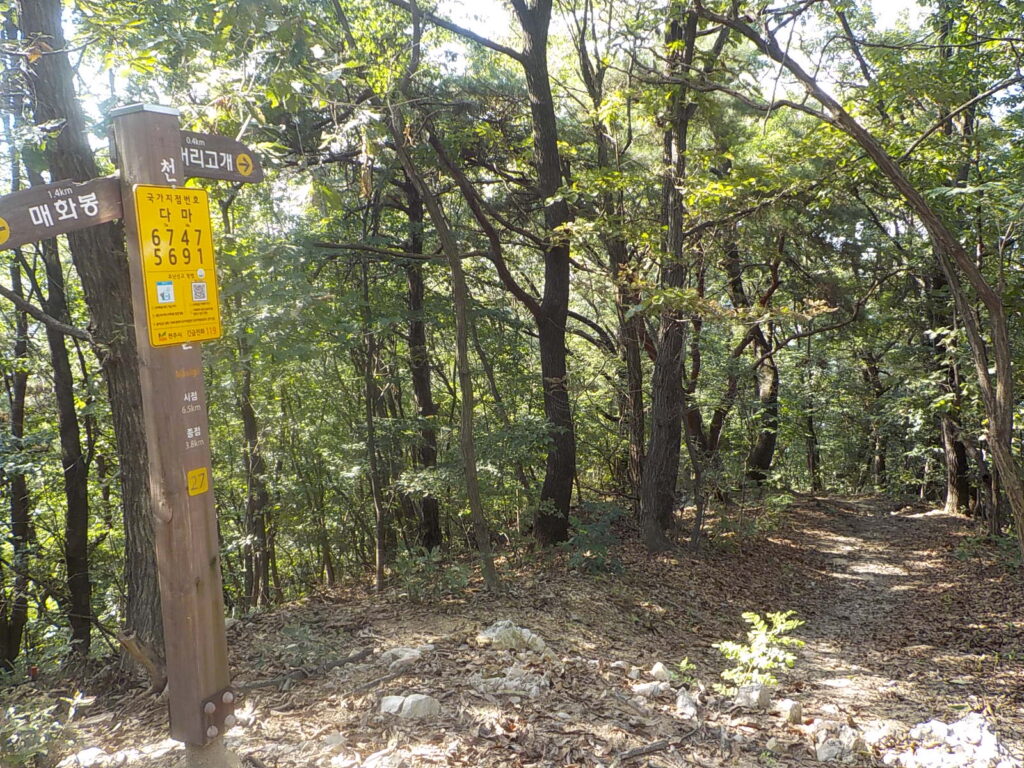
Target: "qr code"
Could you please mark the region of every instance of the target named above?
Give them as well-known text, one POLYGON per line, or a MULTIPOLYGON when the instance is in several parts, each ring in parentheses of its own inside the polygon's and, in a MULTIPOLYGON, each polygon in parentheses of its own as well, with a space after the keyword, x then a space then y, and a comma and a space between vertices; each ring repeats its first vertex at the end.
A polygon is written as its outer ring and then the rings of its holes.
POLYGON ((192 298, 194 302, 202 302, 208 300, 207 287, 207 282, 192 282, 192 298))

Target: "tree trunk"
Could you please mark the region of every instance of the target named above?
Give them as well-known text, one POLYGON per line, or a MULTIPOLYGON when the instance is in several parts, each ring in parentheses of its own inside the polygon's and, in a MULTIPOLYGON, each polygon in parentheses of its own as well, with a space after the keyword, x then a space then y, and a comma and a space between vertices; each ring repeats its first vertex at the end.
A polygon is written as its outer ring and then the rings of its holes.
POLYGON ((805 433, 807 468, 810 479, 811 492, 816 494, 823 490, 823 485, 821 477, 821 457, 819 444, 817 436, 813 414, 809 411, 805 417, 804 429, 805 433))
MULTIPOLYGON (((13 670, 15 661, 20 653, 23 633, 28 617, 28 570, 32 539, 30 499, 26 476, 23 472, 15 471, 8 474, 8 487, 12 557, 11 589, 7 591, 4 583, 0 580, 0 670, 13 670)), ((28 379, 28 321, 24 312, 15 312, 14 362, 11 371, 4 376, 9 400, 10 434, 13 449, 22 450, 25 431, 25 409, 28 379)), ((16 263, 10 266, 11 287, 16 295, 24 297, 21 269, 16 263)))
MULTIPOLYGON (((89 524, 88 464, 83 453, 75 399, 73 375, 63 334, 47 325, 46 332, 52 367, 54 392, 57 405, 58 427, 66 504, 65 517, 65 555, 66 577, 70 598, 67 607, 71 632, 71 652, 82 658, 87 657, 90 647, 92 618, 88 536, 89 524)), ((41 243, 47 278, 47 294, 44 306, 46 313, 66 324, 70 323, 62 270, 55 240, 51 239, 41 243)))
MULTIPOLYGON (((417 465, 428 470, 435 468, 437 459, 437 435, 436 422, 437 410, 432 394, 430 360, 427 344, 424 302, 425 289, 422 263, 411 260, 405 267, 407 281, 409 317, 408 340, 411 382, 419 416, 419 439, 415 449, 417 465)), ((427 493, 418 500, 419 545, 428 550, 433 550, 443 543, 440 521, 439 501, 433 494, 427 493)), ((408 209, 408 250, 412 253, 422 253, 424 220, 423 203, 414 184, 408 183, 402 186, 406 193, 408 209)))
MULTIPOLYGON (((661 316, 656 355, 651 382, 651 426, 641 485, 639 522, 644 543, 649 551, 665 550, 671 545, 665 530, 674 513, 682 431, 683 390, 681 385, 685 328, 679 311, 665 310, 661 316)), ((694 109, 687 101, 687 90, 678 85, 673 92, 669 108, 669 126, 663 135, 663 164, 665 174, 662 185, 662 216, 665 227, 665 262, 662 266, 662 286, 670 288, 684 287, 687 271, 683 259, 683 219, 686 207, 679 188, 686 177, 686 157, 689 121, 694 109)), ((677 76, 690 70, 693 60, 698 18, 691 12, 682 13, 682 5, 672 5, 670 13, 682 15, 667 20, 665 41, 668 52, 668 75, 677 76)))
POLYGON ((557 194, 562 184, 562 170, 554 99, 551 92, 547 61, 547 46, 552 0, 535 0, 529 7, 524 1, 513 4, 524 34, 522 62, 530 102, 537 183, 535 192, 538 200, 542 201, 545 233, 544 256, 545 274, 543 294, 537 319, 544 405, 551 440, 534 528, 534 536, 542 546, 564 541, 568 538, 569 510, 576 471, 576 444, 574 423, 568 394, 566 328, 570 289, 569 241, 559 230, 573 219, 566 200, 557 194))
POLYGON ((374 511, 374 558, 375 568, 374 589, 379 593, 383 590, 385 573, 385 564, 387 553, 386 536, 387 518, 381 485, 376 429, 376 410, 380 392, 376 382, 377 354, 377 339, 371 323, 368 268, 364 260, 361 265, 362 313, 363 334, 365 339, 365 356, 363 374, 366 426, 366 453, 368 461, 369 481, 374 511))
POLYGON ((242 367, 242 379, 239 394, 239 404, 243 425, 245 475, 247 492, 245 516, 248 558, 247 571, 248 592, 246 596, 246 603, 252 607, 265 607, 271 603, 270 569, 267 512, 269 505, 269 494, 266 483, 266 463, 263 455, 261 434, 252 398, 252 379, 251 354, 244 334, 239 340, 239 349, 242 367))
MULTIPOLYGON (((760 408, 758 419, 760 423, 760 430, 757 439, 746 458, 746 476, 759 485, 767 481, 772 465, 777 442, 779 423, 779 396, 780 378, 778 368, 773 356, 768 355, 763 360, 756 370, 757 384, 757 391, 760 408)), ((762 354, 760 346, 755 346, 755 353, 762 354)))
MULTIPOLYGON (((125 538, 125 577, 127 592, 125 619, 128 630, 158 654, 162 654, 163 634, 155 559, 147 458, 135 336, 126 330, 133 326, 128 268, 120 226, 112 223, 86 228, 68 235, 72 258, 81 280, 106 381, 119 457, 125 538)), ((84 117, 74 91, 74 78, 61 25, 62 6, 59 0, 21 0, 21 32, 28 41, 39 37, 49 51, 31 64, 35 101, 33 106, 35 123, 64 124, 57 137, 47 142, 48 163, 54 178, 86 181, 99 175, 86 134, 84 117)))

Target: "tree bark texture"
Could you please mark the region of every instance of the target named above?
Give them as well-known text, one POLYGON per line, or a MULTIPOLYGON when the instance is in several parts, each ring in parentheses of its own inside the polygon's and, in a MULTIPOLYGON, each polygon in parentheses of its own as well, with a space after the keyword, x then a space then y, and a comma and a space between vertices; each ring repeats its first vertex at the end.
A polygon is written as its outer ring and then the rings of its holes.
MULTIPOLYGON (((125 532, 125 575, 127 598, 125 617, 127 628, 149 646, 162 655, 163 639, 148 481, 148 463, 143 426, 141 394, 132 313, 128 268, 120 226, 112 223, 87 228, 68 235, 73 262, 80 277, 106 381, 118 451, 125 532)), ((60 0, 21 0, 21 29, 26 40, 41 39, 51 50, 31 64, 35 122, 64 124, 57 136, 47 144, 48 161, 54 180, 87 181, 99 174, 86 134, 84 117, 73 87, 74 78, 62 29, 60 0)))
POLYGON ((239 394, 239 405, 243 426, 245 475, 247 488, 245 515, 247 546, 246 544, 246 601, 248 607, 265 607, 271 603, 270 569, 270 552, 267 517, 270 499, 266 481, 267 468, 261 445, 261 431, 252 398, 252 363, 247 341, 244 336, 238 341, 242 367, 242 379, 239 394))
MULTIPOLYGON (((430 470, 437 465, 437 435, 436 424, 437 408, 433 400, 430 363, 427 341, 424 303, 425 287, 422 263, 411 261, 405 267, 407 286, 409 321, 407 339, 409 352, 411 381, 419 419, 419 437, 415 450, 416 463, 422 468, 430 470)), ((428 550, 433 550, 443 543, 438 499, 429 492, 417 501, 419 545, 428 550)), ((424 217, 423 204, 415 185, 408 182, 403 188, 406 194, 408 209, 408 237, 407 250, 411 253, 422 253, 424 217)))

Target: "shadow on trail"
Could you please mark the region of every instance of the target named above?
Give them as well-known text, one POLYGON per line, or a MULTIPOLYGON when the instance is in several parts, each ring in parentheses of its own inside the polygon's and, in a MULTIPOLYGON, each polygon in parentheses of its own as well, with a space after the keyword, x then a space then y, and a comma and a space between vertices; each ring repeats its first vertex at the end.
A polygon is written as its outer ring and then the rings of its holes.
POLYGON ((991 709, 996 701, 1002 702, 1009 728, 1019 738, 1022 719, 1022 658, 1019 652, 1020 626, 1014 627, 1001 606, 987 606, 989 591, 974 592, 992 586, 953 556, 958 541, 968 532, 966 520, 917 505, 898 509, 890 499, 804 498, 795 505, 791 529, 772 540, 772 545, 815 553, 815 558, 798 577, 807 581, 792 592, 792 608, 807 622, 797 633, 806 642, 791 678, 800 692, 820 707, 830 703, 857 719, 894 719, 908 724, 965 710, 991 709))

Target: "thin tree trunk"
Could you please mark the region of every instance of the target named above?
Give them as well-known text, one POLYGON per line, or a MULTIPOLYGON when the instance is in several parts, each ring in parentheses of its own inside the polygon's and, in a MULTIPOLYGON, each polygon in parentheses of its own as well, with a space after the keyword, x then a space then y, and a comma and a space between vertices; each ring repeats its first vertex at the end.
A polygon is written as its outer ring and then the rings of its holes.
MULTIPOLYGON (((66 505, 65 514, 65 541, 64 546, 66 577, 70 598, 67 606, 71 631, 71 652, 82 658, 87 657, 90 647, 92 619, 88 537, 89 520, 88 466, 82 447, 75 397, 73 375, 63 334, 47 325, 46 331, 53 373, 53 385, 57 406, 58 428, 66 505)), ((66 324, 70 322, 64 285, 64 279, 55 239, 41 243, 47 278, 47 296, 43 307, 48 314, 66 324)))
MULTIPOLYGON (((409 313, 408 342, 410 362, 410 375, 419 418, 419 439, 415 449, 417 463, 422 469, 433 470, 437 461, 437 410, 432 393, 430 359, 427 345, 424 300, 425 288, 422 263, 411 261, 405 267, 407 283, 409 313)), ((418 500, 419 545, 432 551, 443 543, 440 521, 439 501, 433 494, 427 493, 418 500)), ((422 253, 424 217, 422 201, 414 184, 408 183, 402 186, 406 193, 408 209, 408 250, 412 253, 422 253)))
POLYGON ((456 326, 456 360, 460 393, 460 442, 471 521, 485 585, 489 591, 496 592, 501 588, 494 564, 490 541, 490 533, 484 512, 479 483, 474 433, 474 419, 475 397, 469 358, 469 325, 468 318, 469 294, 458 245, 450 229, 439 199, 418 174, 404 143, 405 132, 401 116, 393 106, 391 112, 391 129, 396 145, 396 151, 407 177, 416 187, 433 223, 451 272, 456 326))
POLYGON ((252 374, 250 352, 244 334, 239 340, 239 349, 242 367, 242 380, 239 392, 239 404, 243 425, 243 436, 245 445, 246 507, 245 514, 247 539, 251 557, 251 579, 247 601, 252 607, 265 607, 271 603, 270 567, 267 512, 269 505, 269 494, 266 483, 266 463, 263 455, 259 425, 252 399, 252 374))
POLYGON ((379 593, 383 590, 387 549, 386 542, 386 511, 380 486, 379 463, 377 452, 376 417, 377 401, 380 393, 375 381, 377 354, 377 340, 371 324, 368 268, 364 260, 361 265, 362 319, 365 349, 364 374, 364 390, 366 429, 366 449, 369 473, 369 481, 375 516, 374 535, 375 591, 379 593))
POLYGON ((804 434, 806 446, 806 463, 810 484, 811 493, 816 494, 824 490, 821 475, 821 456, 814 415, 815 411, 814 398, 814 381, 812 365, 812 336, 807 336, 806 356, 804 360, 804 388, 807 394, 808 401, 805 405, 804 428, 804 434))
MULTIPOLYGON (((26 476, 23 472, 13 471, 8 476, 8 486, 12 556, 11 588, 9 592, 0 580, 0 669, 13 670, 15 661, 20 653, 24 629, 28 618, 28 571, 33 533, 31 523, 31 505, 26 476)), ((28 321, 24 312, 15 312, 14 365, 4 378, 9 402, 11 448, 22 450, 25 433, 25 409, 28 379, 28 321)), ((11 287, 16 295, 24 297, 21 269, 16 263, 10 266, 11 287)))

